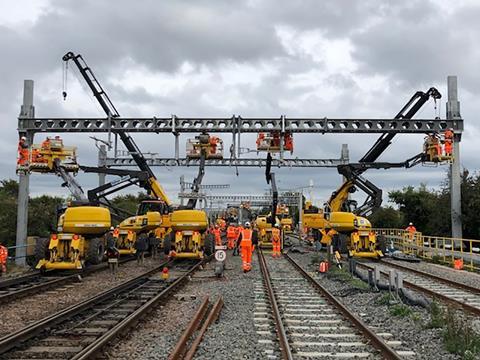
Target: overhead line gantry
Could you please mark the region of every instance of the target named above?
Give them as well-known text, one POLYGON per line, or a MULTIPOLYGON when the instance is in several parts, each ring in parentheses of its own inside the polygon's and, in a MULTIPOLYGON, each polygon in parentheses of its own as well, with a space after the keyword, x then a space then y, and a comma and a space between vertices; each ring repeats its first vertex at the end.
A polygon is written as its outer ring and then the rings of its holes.
MULTIPOLYGON (((28 143, 32 144, 36 133, 107 133, 112 134, 124 132, 135 133, 172 133, 175 137, 175 159, 158 159, 147 160, 154 164, 168 164, 173 160, 179 165, 194 164, 178 157, 178 136, 183 133, 232 133, 233 145, 232 161, 206 161, 205 166, 225 166, 229 165, 240 166, 259 166, 263 160, 250 161, 240 156, 240 134, 247 134, 278 131, 283 136, 287 132, 291 133, 318 134, 423 134, 440 133, 450 128, 455 132, 456 140, 454 147, 454 160, 451 166, 452 206, 452 222, 455 234, 461 234, 459 144, 464 127, 463 120, 460 115, 456 77, 450 75, 448 82, 447 119, 436 118, 432 119, 358 118, 329 118, 325 117, 309 118, 290 118, 283 115, 277 118, 246 118, 236 115, 224 118, 180 117, 173 115, 169 117, 129 118, 107 116, 107 117, 84 118, 80 117, 66 118, 58 118, 50 117, 36 118, 33 103, 33 81, 25 80, 24 99, 18 120, 18 131, 20 136, 26 136, 28 143)), ((20 173, 17 230, 17 245, 22 246, 26 240, 29 175, 20 173)), ((300 162, 313 161, 317 167, 325 165, 331 167, 339 164, 332 165, 325 159, 281 159, 276 165, 290 162, 294 166, 300 162)), ((128 149, 133 157, 137 149, 128 149)), ((313 167, 311 163, 304 167, 313 167)), ((19 255, 24 254, 20 248, 19 255)))

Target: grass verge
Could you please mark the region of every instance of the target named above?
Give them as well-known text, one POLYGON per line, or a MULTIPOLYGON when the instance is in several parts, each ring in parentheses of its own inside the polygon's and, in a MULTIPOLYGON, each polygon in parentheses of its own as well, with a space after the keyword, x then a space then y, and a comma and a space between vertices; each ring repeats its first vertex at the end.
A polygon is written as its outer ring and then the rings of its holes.
POLYGON ((436 302, 433 302, 430 311, 430 321, 427 325, 427 328, 437 328, 442 329, 442 335, 445 347, 448 352, 455 354, 460 355, 462 359, 467 360, 479 359, 480 355, 480 333, 473 328, 471 320, 462 313, 460 313, 449 307, 446 311, 436 302))

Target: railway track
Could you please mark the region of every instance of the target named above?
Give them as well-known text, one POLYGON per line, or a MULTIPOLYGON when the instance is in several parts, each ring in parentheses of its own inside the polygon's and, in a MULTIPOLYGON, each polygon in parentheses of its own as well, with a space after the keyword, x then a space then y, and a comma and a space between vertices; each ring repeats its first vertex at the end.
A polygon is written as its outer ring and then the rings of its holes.
MULTIPOLYGON (((45 274, 39 272, 6 280, 0 282, 0 306, 13 300, 17 299, 53 288, 61 289, 63 287, 68 287, 68 284, 79 280, 79 275, 85 276, 108 268, 108 263, 103 263, 101 264, 92 266, 82 271, 68 272, 56 272, 52 271, 45 274)), ((132 260, 134 258, 132 257, 120 259, 120 263, 124 263, 132 260)))
POLYGON ((379 267, 381 274, 387 278, 389 275, 389 270, 393 268, 402 274, 403 282, 404 286, 461 308, 466 311, 478 316, 480 316, 480 289, 473 287, 445 278, 395 263, 388 261, 382 261, 374 264, 368 264, 357 262, 357 266, 367 269, 374 269, 375 266, 379 267))
POLYGON ((181 275, 169 282, 165 282, 161 278, 162 269, 168 265, 172 265, 172 262, 166 262, 147 272, 116 287, 45 318, 0 339, 0 359, 89 359, 99 353, 104 346, 138 321, 177 288, 186 282, 191 274, 199 268, 204 261, 198 261, 193 264, 189 263, 188 269, 180 268, 181 275))
POLYGON ((414 352, 404 349, 400 342, 392 340, 392 334, 376 333, 368 327, 304 270, 288 254, 281 258, 265 258, 262 252, 258 252, 263 281, 256 284, 255 291, 256 298, 254 319, 259 337, 258 342, 264 347, 262 357, 269 359, 323 358, 321 359, 341 358, 396 359, 415 356, 414 352))

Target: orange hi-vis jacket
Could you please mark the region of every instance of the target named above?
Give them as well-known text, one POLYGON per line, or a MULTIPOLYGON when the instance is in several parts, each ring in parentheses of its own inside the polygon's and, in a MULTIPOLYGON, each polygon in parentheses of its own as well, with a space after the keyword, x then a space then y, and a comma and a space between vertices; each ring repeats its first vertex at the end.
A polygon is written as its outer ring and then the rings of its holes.
POLYGON ((229 226, 227 229, 227 238, 235 238, 239 235, 238 234, 235 227, 233 226, 229 226))
POLYGON ((280 242, 280 230, 276 228, 273 228, 272 231, 272 241, 273 243, 277 243, 280 242))
POLYGON ((118 238, 119 238, 119 229, 117 228, 116 227, 113 231, 113 237, 118 238))
POLYGON ((246 246, 251 246, 252 244, 252 237, 253 231, 250 229, 242 229, 241 233, 242 237, 242 239, 240 245, 241 247, 246 246))
POLYGON ((6 264, 8 257, 8 250, 5 246, 1 245, 0 246, 0 263, 2 264, 6 264))
POLYGON ((212 234, 216 235, 215 236, 215 238, 220 238, 221 236, 221 230, 219 228, 216 228, 212 229, 212 234))
POLYGON ((454 135, 453 131, 449 130, 446 130, 444 133, 444 137, 445 139, 449 139, 453 140, 454 135))
POLYGON ((410 225, 412 226, 408 226, 405 230, 409 232, 409 233, 413 233, 417 231, 415 227, 416 226, 410 225))

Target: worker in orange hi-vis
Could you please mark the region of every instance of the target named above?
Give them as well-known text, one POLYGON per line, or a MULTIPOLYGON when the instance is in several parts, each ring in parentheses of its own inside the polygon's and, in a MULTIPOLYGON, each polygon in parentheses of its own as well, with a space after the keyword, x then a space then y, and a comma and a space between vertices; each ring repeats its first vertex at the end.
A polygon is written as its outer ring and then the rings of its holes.
POLYGON ((0 245, 0 276, 1 276, 7 272, 7 265, 8 255, 8 251, 7 247, 6 247, 1 244, 0 245))
POLYGON ((119 228, 117 225, 113 231, 113 237, 117 240, 119 239, 119 235, 120 233, 119 228))
POLYGON ((453 128, 451 128, 447 129, 444 133, 444 138, 447 139, 453 140, 454 136, 453 128))
POLYGON ((445 155, 447 156, 451 156, 452 155, 452 151, 453 145, 451 140, 447 139, 445 139, 444 146, 445 155))
POLYGON ((444 132, 444 147, 445 155, 447 156, 451 156, 452 154, 452 150, 454 135, 453 129, 451 127, 444 132))
POLYGON ((275 257, 281 257, 281 234, 278 223, 277 225, 276 223, 272 229, 272 245, 273 249, 272 256, 275 257))
POLYGON ((408 227, 404 230, 408 231, 409 235, 410 242, 411 241, 412 241, 414 237, 416 231, 417 233, 417 230, 416 229, 412 222, 410 222, 408 227))
POLYGON ((235 226, 232 224, 230 224, 227 229, 226 233, 227 239, 227 248, 230 250, 234 248, 235 246, 235 241, 238 237, 238 233, 235 226))
POLYGON ((46 137, 46 138, 41 144, 42 149, 46 149, 50 148, 50 143, 51 139, 48 137, 46 137))
POLYGON ((212 230, 213 235, 214 233, 215 238, 215 242, 216 246, 220 246, 222 245, 221 232, 220 228, 218 224, 217 223, 213 229, 212 230))
POLYGON ((252 251, 253 250, 252 243, 253 231, 249 222, 245 222, 245 228, 241 230, 239 237, 238 245, 240 248, 241 252, 242 264, 242 268, 244 272, 248 272, 251 270, 252 266, 251 267, 252 251))
POLYGON ((29 160, 29 150, 26 137, 22 136, 19 141, 18 144, 18 157, 17 164, 20 165, 27 165, 29 160))

